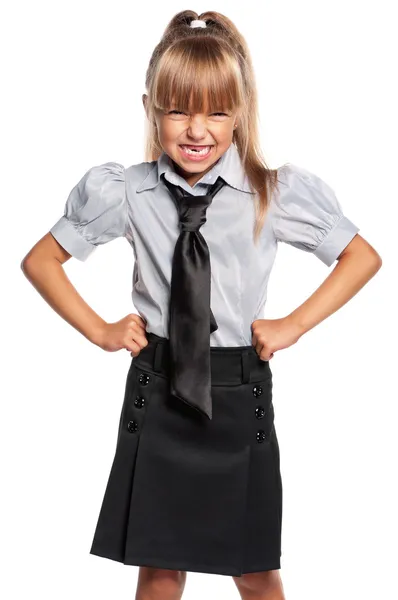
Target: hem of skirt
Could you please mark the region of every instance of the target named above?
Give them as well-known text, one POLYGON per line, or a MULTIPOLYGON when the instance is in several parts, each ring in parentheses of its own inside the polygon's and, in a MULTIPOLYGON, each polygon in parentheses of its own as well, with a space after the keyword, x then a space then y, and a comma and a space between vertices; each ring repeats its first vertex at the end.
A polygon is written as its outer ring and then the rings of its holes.
POLYGON ((264 567, 264 564, 260 564, 247 568, 242 571, 242 575, 246 573, 252 573, 266 571, 273 570, 277 570, 281 569, 281 564, 280 560, 278 560, 275 562, 267 563, 264 567))
POLYGON ((205 563, 191 563, 183 561, 166 560, 162 558, 134 556, 130 556, 123 559, 118 555, 114 555, 108 552, 91 549, 89 554, 116 561, 125 565, 132 566, 145 566, 149 567, 184 571, 231 576, 240 576, 246 573, 250 573, 269 570, 280 569, 280 560, 265 564, 258 565, 248 568, 243 571, 232 566, 204 564, 205 563))

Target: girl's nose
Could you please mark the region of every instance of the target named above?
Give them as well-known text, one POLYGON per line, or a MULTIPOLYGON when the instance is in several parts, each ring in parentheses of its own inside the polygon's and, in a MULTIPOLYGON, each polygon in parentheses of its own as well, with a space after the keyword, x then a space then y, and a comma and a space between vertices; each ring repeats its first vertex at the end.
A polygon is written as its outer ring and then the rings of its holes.
POLYGON ((206 125, 204 121, 199 119, 195 119, 190 121, 190 126, 189 124, 188 132, 191 136, 192 137, 200 139, 206 136, 206 125))

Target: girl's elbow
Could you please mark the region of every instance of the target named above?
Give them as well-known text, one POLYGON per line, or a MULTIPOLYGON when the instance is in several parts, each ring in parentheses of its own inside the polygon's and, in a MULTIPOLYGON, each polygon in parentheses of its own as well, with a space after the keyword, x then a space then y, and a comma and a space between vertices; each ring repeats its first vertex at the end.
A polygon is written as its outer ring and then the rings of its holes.
POLYGON ((382 264, 382 259, 381 257, 376 250, 372 249, 372 250, 368 259, 369 266, 376 272, 381 268, 382 264))
POLYGON ((361 263, 363 272, 365 273, 368 279, 373 278, 380 269, 382 265, 382 259, 380 255, 376 251, 372 249, 371 251, 366 252, 364 256, 361 257, 361 263))

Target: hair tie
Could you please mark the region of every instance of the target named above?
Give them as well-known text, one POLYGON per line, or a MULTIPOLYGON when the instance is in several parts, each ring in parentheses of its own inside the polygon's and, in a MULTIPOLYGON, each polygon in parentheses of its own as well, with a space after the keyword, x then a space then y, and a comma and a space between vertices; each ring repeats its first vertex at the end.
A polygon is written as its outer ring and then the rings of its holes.
POLYGON ((194 28, 195 27, 203 27, 203 28, 207 27, 206 22, 202 20, 192 20, 190 24, 190 27, 194 28))

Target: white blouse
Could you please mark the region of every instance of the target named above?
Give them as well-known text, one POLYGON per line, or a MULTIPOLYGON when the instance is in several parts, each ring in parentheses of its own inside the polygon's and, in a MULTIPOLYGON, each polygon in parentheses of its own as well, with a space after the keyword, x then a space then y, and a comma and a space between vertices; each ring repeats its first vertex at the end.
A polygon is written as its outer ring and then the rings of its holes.
POLYGON ((132 300, 136 310, 147 323, 146 330, 168 339, 168 312, 172 257, 179 230, 177 210, 170 193, 160 177, 162 173, 171 182, 179 185, 192 194, 204 194, 220 174, 226 184, 215 196, 206 213, 207 219, 200 230, 209 247, 211 264, 211 307, 219 328, 210 335, 210 346, 236 346, 252 344, 251 323, 262 316, 267 294, 268 281, 275 259, 279 241, 313 254, 330 267, 360 229, 345 216, 333 190, 321 178, 302 167, 288 163, 278 169, 279 192, 274 192, 258 244, 252 240, 255 215, 253 196, 234 142, 206 175, 192 187, 175 172, 171 159, 163 152, 157 161, 144 162, 127 167, 115 162, 107 162, 89 169, 71 191, 65 203, 64 213, 49 231, 62 247, 74 257, 83 261, 99 246, 119 237, 125 237, 134 253, 132 300))

